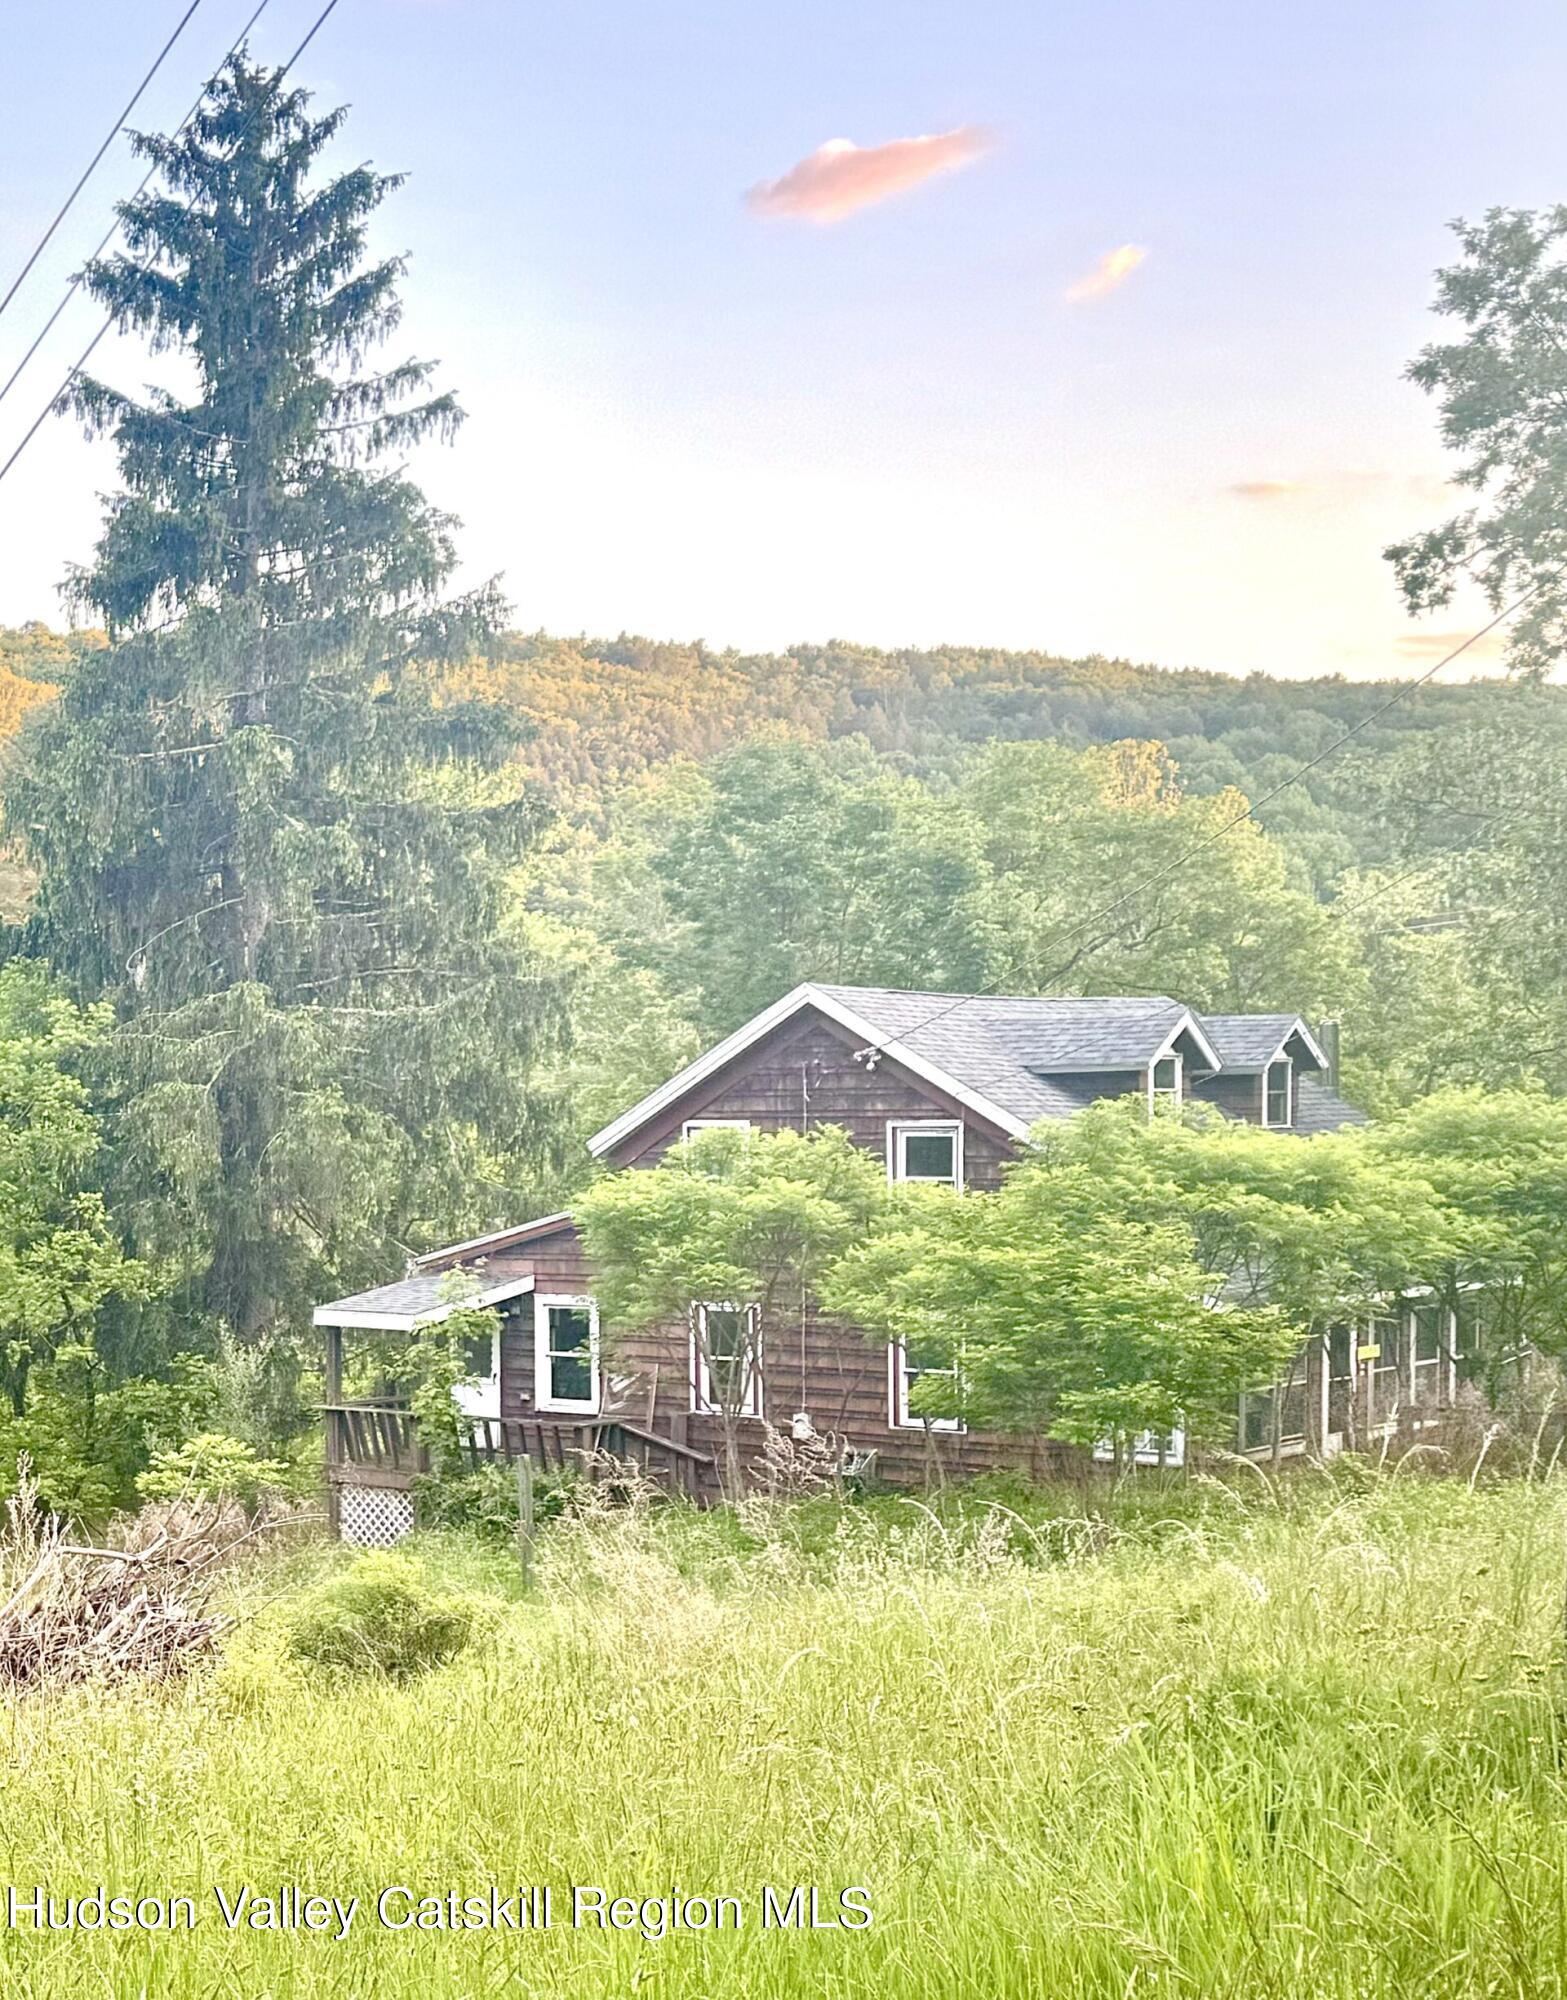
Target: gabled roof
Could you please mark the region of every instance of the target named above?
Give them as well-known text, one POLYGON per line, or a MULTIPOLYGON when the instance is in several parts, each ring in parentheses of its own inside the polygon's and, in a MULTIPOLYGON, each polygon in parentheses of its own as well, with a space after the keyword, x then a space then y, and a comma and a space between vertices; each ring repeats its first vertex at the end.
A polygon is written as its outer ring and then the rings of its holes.
POLYGON ((610 1151, 799 1012, 812 1006, 862 1040, 867 1051, 891 1059, 1013 1138, 1022 1138, 1038 1118, 1068 1115, 1088 1100, 1072 1087, 1073 1075, 1136 1073, 1184 1038, 1199 1061, 1217 1070, 1219 1055, 1193 1011, 1166 996, 1052 999, 1035 997, 975 996, 805 983, 718 1044, 588 1141, 595 1157, 610 1151))
POLYGON ((1290 1014, 1206 1014, 1201 1018, 1220 1056, 1220 1067, 1227 1072, 1257 1073, 1287 1052, 1305 1066, 1325 1071, 1329 1066, 1327 1057, 1301 1016, 1290 1014))

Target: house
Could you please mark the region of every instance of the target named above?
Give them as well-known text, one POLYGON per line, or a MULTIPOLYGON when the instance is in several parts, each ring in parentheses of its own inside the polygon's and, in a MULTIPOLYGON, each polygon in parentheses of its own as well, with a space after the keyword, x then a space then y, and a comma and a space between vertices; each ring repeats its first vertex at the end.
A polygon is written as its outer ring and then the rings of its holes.
MULTIPOLYGON (((329 1476, 341 1532, 353 1539, 390 1540, 412 1522, 410 1488, 418 1451, 407 1410, 395 1400, 343 1401, 343 1342, 365 1329, 408 1333, 453 1311, 458 1284, 497 1313, 499 1329, 488 1352, 472 1356, 478 1386, 463 1392, 475 1460, 519 1455, 562 1465, 586 1447, 635 1459, 660 1479, 698 1493, 714 1491, 723 1425, 739 1420, 762 1442, 763 1426, 830 1434, 889 1481, 919 1482, 936 1459, 956 1474, 1015 1464, 1041 1471, 1072 1456, 1070 1446, 978 1433, 913 1414, 909 1396, 921 1359, 896 1345, 878 1350, 859 1332, 808 1313, 800 1325, 757 1333, 742 1303, 693 1301, 691 1323, 608 1340, 582 1245, 569 1214, 554 1214, 427 1254, 396 1282, 319 1307, 314 1320, 325 1331, 329 1476), (729 1365, 731 1391, 717 1409, 712 1371, 729 1365)), ((1230 1116, 1309 1137, 1361 1119, 1336 1090, 1336 1036, 1289 1014, 1201 1015, 1170 997, 1052 998, 962 996, 803 983, 615 1119, 589 1142, 594 1157, 615 1170, 651 1167, 693 1134, 716 1125, 761 1131, 835 1124, 885 1163, 888 1178, 991 1190, 1031 1127, 1111 1096, 1208 1100, 1230 1116)), ((1246 1399, 1242 1430, 1252 1450, 1325 1448, 1384 1411, 1395 1387, 1450 1381, 1453 1334, 1413 1308, 1381 1342, 1353 1333, 1303 1359, 1291 1381, 1246 1399)))

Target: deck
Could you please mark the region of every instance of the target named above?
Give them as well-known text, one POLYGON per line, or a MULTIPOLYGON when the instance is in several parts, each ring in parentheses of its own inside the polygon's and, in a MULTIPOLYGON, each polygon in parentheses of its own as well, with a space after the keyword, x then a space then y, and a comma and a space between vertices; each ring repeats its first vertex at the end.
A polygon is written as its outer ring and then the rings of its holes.
MULTIPOLYGON (((654 1484, 704 1502, 712 1495, 716 1474, 712 1456, 623 1413, 594 1416, 470 1417, 463 1419, 463 1447, 471 1468, 525 1461, 546 1472, 579 1469, 594 1482, 613 1475, 617 1466, 633 1467, 654 1484)), ((384 1399, 323 1404, 328 1488, 350 1486, 408 1492, 419 1474, 429 1472, 429 1454, 418 1438, 416 1421, 406 1402, 384 1399)))

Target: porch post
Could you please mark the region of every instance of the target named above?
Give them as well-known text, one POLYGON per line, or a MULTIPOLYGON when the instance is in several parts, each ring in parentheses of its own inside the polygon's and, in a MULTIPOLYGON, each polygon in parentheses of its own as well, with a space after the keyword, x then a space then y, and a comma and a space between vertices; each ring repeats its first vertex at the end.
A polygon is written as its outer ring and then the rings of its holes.
POLYGON ((334 1326, 325 1327, 325 1348, 323 1366, 326 1477, 327 1481, 327 1507, 329 1532, 335 1540, 340 1535, 340 1486, 334 1474, 342 1459, 341 1419, 337 1406, 342 1402, 342 1328, 334 1326))

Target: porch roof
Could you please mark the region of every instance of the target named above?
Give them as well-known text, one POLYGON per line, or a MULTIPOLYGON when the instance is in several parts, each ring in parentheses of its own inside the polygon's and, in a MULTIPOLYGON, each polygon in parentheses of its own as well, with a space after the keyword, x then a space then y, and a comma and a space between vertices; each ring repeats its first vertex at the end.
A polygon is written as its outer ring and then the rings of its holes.
POLYGON ((414 1331, 419 1326, 437 1323, 459 1310, 498 1303, 532 1290, 535 1278, 531 1264, 505 1265, 493 1259, 482 1272, 473 1274, 477 1289, 468 1296, 452 1297, 451 1270, 418 1271, 402 1279, 318 1306, 313 1313, 313 1323, 320 1326, 414 1331))

